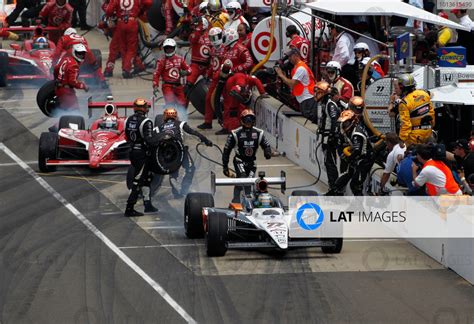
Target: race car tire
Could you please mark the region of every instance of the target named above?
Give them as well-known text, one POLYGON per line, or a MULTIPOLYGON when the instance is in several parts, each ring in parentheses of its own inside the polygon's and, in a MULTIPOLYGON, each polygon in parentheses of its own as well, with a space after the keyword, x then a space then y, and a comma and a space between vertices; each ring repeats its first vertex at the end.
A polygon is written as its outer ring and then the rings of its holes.
POLYGON ((208 193, 188 193, 185 200, 184 213, 184 223, 185 233, 187 237, 193 239, 200 238, 204 238, 205 234, 202 212, 202 207, 214 207, 214 200, 212 195, 208 193))
POLYGON ((51 80, 45 83, 38 91, 36 99, 39 109, 48 117, 54 117, 55 110, 59 108, 59 103, 57 98, 55 94, 55 80, 51 80))
POLYGON ((220 212, 210 212, 207 219, 206 247, 207 255, 211 257, 216 256, 224 256, 227 250, 228 219, 227 214, 220 212))
POLYGON ((320 239, 323 241, 329 241, 333 243, 335 245, 331 246, 322 246, 322 252, 326 254, 338 254, 341 252, 343 245, 343 238, 331 238, 327 239, 320 239))
POLYGON ((83 117, 81 116, 76 116, 66 115, 60 117, 58 129, 69 128, 71 128, 70 124, 76 124, 78 128, 78 130, 84 130, 85 128, 85 122, 83 117))
POLYGON ((187 94, 187 97, 189 100, 193 105, 197 111, 203 115, 205 114, 205 101, 206 95, 209 89, 209 85, 206 80, 205 78, 201 78, 200 80, 193 85, 187 94))
POLYGON ((147 13, 147 16, 149 24, 155 29, 159 31, 164 31, 166 27, 165 24, 165 18, 162 13, 162 0, 154 0, 151 7, 150 8, 147 13))
POLYGON ((155 117, 154 123, 154 127, 159 127, 163 122, 163 114, 157 114, 155 117))
POLYGON ((40 171, 44 173, 57 171, 55 166, 47 166, 46 163, 48 159, 56 159, 58 154, 58 134, 50 132, 43 132, 40 137, 39 143, 38 160, 38 166, 40 171))
POLYGON ((319 196, 319 195, 316 191, 308 190, 294 190, 291 194, 291 196, 319 196))
POLYGON ((7 78, 8 60, 8 54, 3 52, 0 52, 0 87, 6 87, 7 85, 7 78))
POLYGON ((185 150, 184 146, 181 140, 166 134, 163 135, 159 134, 161 137, 158 142, 157 145, 153 146, 151 154, 151 162, 150 167, 153 172, 159 174, 169 174, 174 172, 178 170, 181 166, 184 158, 185 150))

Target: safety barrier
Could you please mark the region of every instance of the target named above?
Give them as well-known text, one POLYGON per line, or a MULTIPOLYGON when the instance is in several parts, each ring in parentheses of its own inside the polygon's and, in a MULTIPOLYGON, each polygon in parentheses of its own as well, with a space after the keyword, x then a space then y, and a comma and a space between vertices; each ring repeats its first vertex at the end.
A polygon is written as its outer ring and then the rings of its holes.
MULTIPOLYGON (((327 178, 322 150, 319 145, 321 139, 317 135, 317 126, 301 116, 295 117, 294 110, 284 105, 279 101, 273 98, 257 99, 255 95, 253 103, 257 117, 257 127, 264 129, 272 146, 278 151, 286 154, 287 158, 303 168, 314 176, 318 178, 319 166, 321 171, 320 181, 327 184, 327 178)), ((436 238, 424 239, 408 239, 409 242, 444 266, 453 270, 472 284, 474 284, 474 238, 460 239, 440 239, 436 238)), ((379 187, 381 172, 374 172, 372 179, 372 189, 376 191, 379 187)), ((388 184, 388 189, 395 189, 388 184)))

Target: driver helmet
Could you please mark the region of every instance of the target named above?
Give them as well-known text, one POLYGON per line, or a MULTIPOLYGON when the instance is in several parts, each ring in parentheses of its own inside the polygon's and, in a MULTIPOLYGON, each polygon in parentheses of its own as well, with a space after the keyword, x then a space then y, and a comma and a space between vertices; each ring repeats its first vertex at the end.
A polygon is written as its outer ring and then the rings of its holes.
POLYGON ((80 62, 84 61, 87 52, 87 48, 82 44, 74 44, 72 48, 72 55, 76 60, 76 61, 80 62))
POLYGON ((175 40, 171 38, 167 38, 163 43, 163 48, 166 57, 172 57, 176 52, 176 47, 177 45, 175 40))
POLYGON ((240 117, 241 123, 244 128, 250 128, 254 126, 256 122, 256 117, 254 112, 250 109, 246 109, 244 110, 243 110, 240 117))
POLYGON ((240 16, 241 10, 241 6, 239 2, 235 1, 230 1, 226 6, 226 10, 232 20, 234 20, 240 16))
POLYGON ((72 35, 73 34, 77 34, 77 30, 74 28, 71 27, 67 28, 64 32, 64 36, 72 35))
POLYGON ((163 117, 163 121, 165 122, 171 119, 176 120, 177 120, 178 116, 177 110, 173 107, 169 107, 164 110, 163 117))
POLYGON ((339 62, 335 61, 331 61, 326 64, 326 72, 331 82, 336 80, 340 75, 341 71, 341 66, 339 62))
POLYGON ((264 208, 268 208, 272 207, 273 198, 272 197, 269 193, 261 193, 258 197, 259 208, 260 207, 264 208))
POLYGON ((40 37, 36 38, 33 44, 33 49, 45 49, 49 48, 49 43, 46 37, 40 37))
POLYGON ((209 39, 212 45, 216 48, 220 46, 223 42, 222 41, 222 29, 218 27, 215 27, 211 28, 208 34, 209 35, 209 39))
POLYGON ((145 99, 141 98, 136 98, 133 104, 134 113, 135 112, 141 112, 145 114, 148 112, 149 106, 148 108, 148 103, 145 99))
POLYGON ((113 116, 106 116, 105 118, 104 116, 102 123, 101 121, 100 128, 103 129, 117 129, 117 124, 118 126, 117 119, 113 116))

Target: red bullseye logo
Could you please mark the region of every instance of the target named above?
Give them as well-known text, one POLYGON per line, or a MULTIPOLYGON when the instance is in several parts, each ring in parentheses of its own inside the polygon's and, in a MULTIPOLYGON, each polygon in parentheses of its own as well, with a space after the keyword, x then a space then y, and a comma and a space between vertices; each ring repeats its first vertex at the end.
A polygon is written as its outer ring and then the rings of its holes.
POLYGON ((219 59, 215 57, 212 57, 211 62, 212 69, 213 71, 217 71, 219 68, 219 59))
POLYGON ((308 44, 304 43, 301 46, 300 50, 302 58, 307 58, 309 53, 309 49, 308 44))
POLYGON ((200 55, 203 57, 209 57, 210 55, 210 50, 208 46, 202 46, 200 49, 200 55))
POLYGON ((183 8, 183 6, 181 2, 182 1, 177 0, 173 0, 174 4, 178 7, 181 8, 183 8))
POLYGON ((179 72, 177 68, 171 68, 169 71, 169 77, 174 78, 174 79, 179 78, 179 72))
MULTIPOLYGON (((270 38, 271 34, 268 32, 262 32, 255 38, 254 43, 255 48, 258 53, 264 55, 266 54, 270 45, 270 38)), ((276 40, 274 36, 273 39, 272 53, 275 51, 276 47, 276 40)))

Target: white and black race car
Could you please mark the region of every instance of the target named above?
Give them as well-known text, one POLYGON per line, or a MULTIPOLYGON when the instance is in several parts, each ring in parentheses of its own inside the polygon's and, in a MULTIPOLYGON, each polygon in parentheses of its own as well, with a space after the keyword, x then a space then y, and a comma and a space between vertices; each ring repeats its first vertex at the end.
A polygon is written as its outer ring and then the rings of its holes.
MULTIPOLYGON (((228 249, 272 249, 277 251, 284 252, 291 248, 316 247, 321 247, 324 253, 341 253, 343 242, 343 238, 322 238, 316 232, 304 235, 304 238, 296 233, 301 230, 294 216, 290 214, 278 197, 271 195, 271 200, 264 206, 259 205, 258 196, 264 193, 268 195, 268 185, 280 185, 283 194, 286 188, 286 179, 285 174, 282 170, 280 177, 272 177, 266 178, 264 173, 260 172, 258 178, 240 178, 234 179, 228 178, 216 179, 215 173, 211 173, 211 181, 212 193, 215 193, 216 186, 246 186, 247 190, 242 190, 240 197, 240 203, 230 203, 228 208, 218 208, 214 206, 213 194, 200 192, 194 193, 189 193, 186 197, 184 209, 184 224, 186 236, 190 238, 205 238, 207 254, 209 256, 223 256, 228 249)), ((315 191, 301 190, 292 192, 292 196, 313 196, 318 195, 315 191)))

